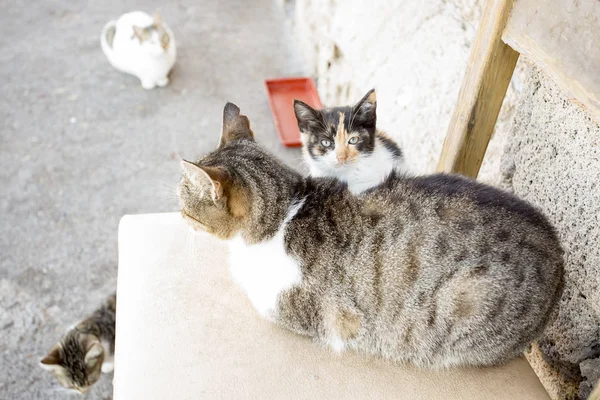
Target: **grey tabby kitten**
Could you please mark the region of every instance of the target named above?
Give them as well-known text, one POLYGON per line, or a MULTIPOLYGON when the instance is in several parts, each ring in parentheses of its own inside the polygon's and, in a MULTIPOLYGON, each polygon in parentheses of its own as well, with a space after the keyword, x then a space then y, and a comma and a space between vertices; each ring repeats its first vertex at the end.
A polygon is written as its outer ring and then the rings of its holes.
POLYGON ((102 372, 107 373, 113 371, 113 361, 115 338, 116 294, 113 294, 93 313, 68 331, 58 343, 54 345, 47 355, 40 361, 40 365, 53 373, 61 385, 69 389, 75 390, 81 393, 86 393, 99 378, 102 372))
POLYGON ((178 189, 182 215, 192 228, 205 231, 228 241, 232 245, 230 265, 232 274, 260 315, 294 332, 311 337, 337 351, 352 349, 424 367, 482 366, 501 363, 517 356, 540 335, 555 310, 563 289, 563 253, 555 231, 543 215, 532 206, 510 194, 465 178, 442 174, 418 177, 409 177, 393 174, 381 185, 359 196, 351 195, 345 184, 333 179, 303 177, 266 152, 254 141, 248 120, 234 104, 225 105, 221 140, 218 148, 195 163, 182 161, 183 174, 178 189))
POLYGON ((317 110, 298 100, 294 100, 294 108, 303 144, 304 159, 313 177, 333 177, 347 183, 350 191, 357 194, 376 186, 383 182, 392 171, 405 172, 406 168, 403 153, 396 142, 376 127, 377 116, 376 112, 377 104, 375 89, 371 89, 356 105, 317 110))

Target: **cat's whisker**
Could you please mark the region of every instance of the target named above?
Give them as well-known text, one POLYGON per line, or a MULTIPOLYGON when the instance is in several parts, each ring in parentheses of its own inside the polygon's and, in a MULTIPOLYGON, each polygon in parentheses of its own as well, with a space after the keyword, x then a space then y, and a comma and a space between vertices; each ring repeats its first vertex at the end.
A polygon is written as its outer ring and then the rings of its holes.
POLYGON ((154 184, 156 191, 159 195, 165 196, 170 199, 175 198, 177 198, 177 185, 175 184, 159 180, 154 183, 154 184))
POLYGON ((348 126, 348 131, 350 132, 352 131, 353 123, 355 117, 355 113, 353 108, 351 108, 350 115, 350 120, 348 126))
POLYGON ((323 128, 326 133, 328 129, 327 128, 326 124, 322 121, 319 118, 318 121, 323 128))
POLYGON ((54 393, 59 393, 70 396, 74 397, 76 396, 81 397, 82 395, 81 393, 73 389, 66 388, 62 386, 54 386, 49 389, 47 389, 47 392, 54 393))

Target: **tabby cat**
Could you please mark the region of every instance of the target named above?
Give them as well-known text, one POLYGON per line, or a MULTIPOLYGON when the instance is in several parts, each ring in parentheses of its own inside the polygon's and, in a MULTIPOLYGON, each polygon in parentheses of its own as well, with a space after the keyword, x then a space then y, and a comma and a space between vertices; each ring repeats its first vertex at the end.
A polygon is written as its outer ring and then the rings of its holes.
POLYGON ((113 294, 93 313, 67 332, 59 342, 55 344, 46 356, 39 363, 45 369, 50 370, 64 387, 83 393, 87 392, 99 378, 102 372, 107 373, 113 371, 113 361, 115 338, 116 294, 113 294))
POLYGON ((441 175, 410 177, 393 173, 383 184, 358 196, 352 195, 344 184, 335 179, 304 177, 270 155, 255 142, 248 120, 235 105, 228 103, 224 108, 223 131, 218 148, 195 163, 182 161, 182 175, 178 188, 181 213, 190 226, 229 241, 231 248, 230 268, 233 276, 261 316, 296 333, 309 336, 337 351, 353 349, 424 367, 480 366, 500 363, 517 356, 542 332, 554 311, 563 289, 563 260, 561 247, 554 229, 538 210, 510 194, 459 176, 441 175))
POLYGON ((404 172, 406 168, 403 153, 395 141, 376 128, 376 94, 373 88, 354 106, 339 107, 316 110, 299 100, 294 100, 294 109, 302 139, 304 159, 313 177, 334 177, 348 184, 349 189, 354 193, 360 193, 382 183, 393 170, 404 172))

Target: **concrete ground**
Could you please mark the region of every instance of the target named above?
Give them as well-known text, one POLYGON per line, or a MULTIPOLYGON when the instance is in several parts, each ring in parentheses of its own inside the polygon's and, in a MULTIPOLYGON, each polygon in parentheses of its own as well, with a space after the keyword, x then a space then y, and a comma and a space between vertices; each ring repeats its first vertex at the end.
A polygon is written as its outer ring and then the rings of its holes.
MULTIPOLYGON (((263 78, 303 74, 302 65, 281 12, 270 0, 248 2, 244 0, 211 1, 206 0, 167 2, 160 10, 165 21, 173 28, 178 45, 178 60, 167 89, 144 91, 136 78, 119 73, 109 65, 99 47, 99 33, 105 23, 123 13, 137 9, 152 12, 156 3, 127 0, 95 2, 53 1, 34 4, 19 0, 0 2, 0 61, 0 80, 3 84, 0 99, 0 378, 0 399, 61 399, 69 396, 57 389, 57 381, 37 365, 39 359, 58 340, 65 329, 92 310, 115 289, 117 266, 117 225, 123 214, 176 211, 174 188, 179 176, 177 155, 192 159, 214 148, 218 140, 222 107, 227 100, 236 102, 250 118, 258 140, 295 166, 300 158, 299 150, 286 150, 278 143, 263 86, 263 78)), ((111 399, 111 375, 103 377, 86 399, 111 399)))

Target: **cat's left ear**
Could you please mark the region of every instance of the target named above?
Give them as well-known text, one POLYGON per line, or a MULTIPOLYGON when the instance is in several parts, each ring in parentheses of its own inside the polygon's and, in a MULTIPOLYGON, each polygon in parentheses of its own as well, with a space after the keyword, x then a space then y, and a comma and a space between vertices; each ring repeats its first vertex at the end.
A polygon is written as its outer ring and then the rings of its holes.
POLYGON ((89 347, 85 355, 84 361, 87 367, 93 367, 99 363, 103 361, 104 351, 103 347, 99 342, 95 342, 89 347))
POLYGON ((229 179, 229 174, 223 168, 213 167, 198 166, 186 160, 182 160, 180 164, 182 171, 191 182, 198 187, 203 188, 209 192, 212 199, 216 204, 223 198, 225 186, 229 179))
POLYGON ((364 126, 371 126, 375 127, 376 121, 376 109, 377 105, 376 94, 375 89, 371 89, 353 108, 354 119, 354 123, 359 123, 364 126))
POLYGON ((60 363, 61 359, 62 359, 60 343, 59 345, 58 343, 53 346, 49 352, 40 362, 41 367, 47 370, 54 370, 58 368, 61 368, 60 363))
POLYGON ((80 335, 81 344, 85 351, 84 361, 87 367, 91 368, 98 364, 103 362, 104 354, 104 349, 101 344, 97 337, 90 335, 80 335))
POLYGON ((140 41, 140 44, 143 40, 143 28, 133 25, 132 28, 134 33, 132 38, 135 37, 140 41))
POLYGON ((254 141, 254 134, 250 127, 249 119, 244 115, 240 115, 240 109, 235 104, 228 102, 225 106, 223 111, 222 132, 218 148, 233 141, 245 139, 254 141))
POLYGON ((153 14, 153 25, 155 25, 156 26, 161 24, 162 22, 162 17, 158 11, 155 11, 153 14))
POLYGON ((313 131, 317 129, 322 129, 326 126, 324 122, 323 117, 320 111, 315 109, 307 104, 295 98, 293 105, 296 118, 298 123, 298 127, 301 133, 307 133, 313 131))

